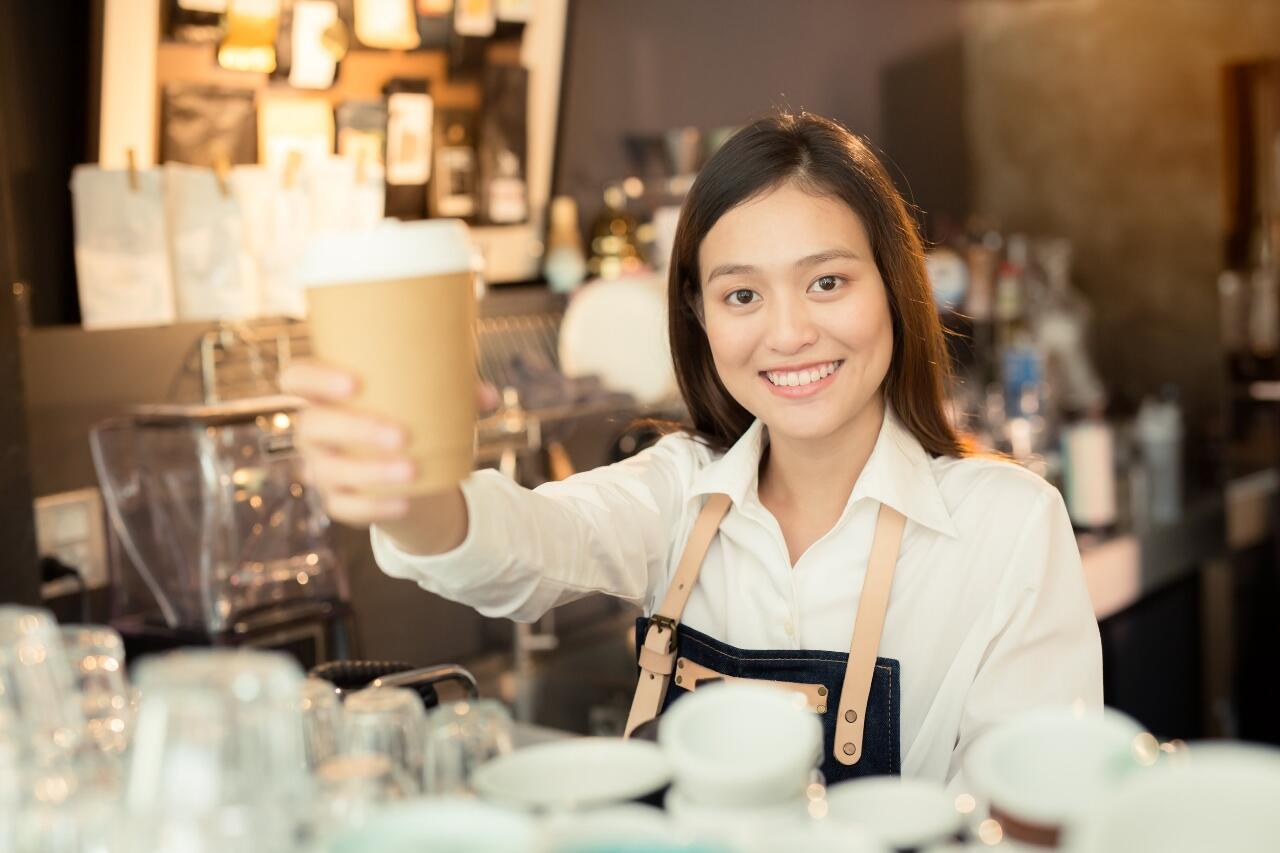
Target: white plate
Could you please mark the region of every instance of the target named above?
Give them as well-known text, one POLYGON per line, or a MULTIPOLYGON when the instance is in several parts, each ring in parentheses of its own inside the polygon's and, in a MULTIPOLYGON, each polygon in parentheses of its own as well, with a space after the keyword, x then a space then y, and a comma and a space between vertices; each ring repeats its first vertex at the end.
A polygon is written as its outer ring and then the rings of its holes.
POLYGON ((652 849, 656 851, 681 848, 682 835, 678 832, 671 818, 662 810, 653 806, 629 803, 590 810, 556 815, 547 820, 543 827, 547 849, 555 851, 588 851, 631 850, 636 851, 652 849))
POLYGON ((596 375, 609 390, 630 393, 639 402, 648 404, 668 402, 679 394, 668 342, 665 284, 654 276, 638 274, 620 279, 593 281, 574 293, 564 314, 559 333, 559 354, 562 372, 571 377, 596 375))
POLYGON ((587 737, 542 744, 513 752, 482 765, 473 773, 472 784, 478 794, 494 801, 535 809, 563 809, 588 808, 629 801, 657 791, 669 783, 672 772, 660 749, 653 743, 619 738, 587 737))
POLYGON ((727 844, 736 849, 745 849, 768 829, 808 819, 809 798, 803 795, 764 805, 736 807, 703 804, 693 801, 674 785, 666 794, 664 804, 666 812, 677 826, 691 835, 695 840, 711 844, 727 844))
POLYGON ((962 829, 964 818, 955 808, 953 799, 941 784, 919 779, 906 779, 898 777, 869 777, 839 783, 828 788, 826 795, 829 809, 828 820, 859 824, 893 848, 915 848, 950 840, 962 829))

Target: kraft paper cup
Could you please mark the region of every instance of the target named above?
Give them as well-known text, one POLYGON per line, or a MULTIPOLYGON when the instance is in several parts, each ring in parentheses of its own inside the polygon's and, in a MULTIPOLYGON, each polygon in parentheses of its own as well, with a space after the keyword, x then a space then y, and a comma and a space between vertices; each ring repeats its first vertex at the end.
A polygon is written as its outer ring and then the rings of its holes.
POLYGON ((417 478, 406 486, 383 489, 384 495, 415 496, 444 491, 468 477, 473 467, 476 422, 475 293, 474 255, 467 226, 459 220, 428 220, 409 223, 388 222, 369 232, 324 235, 309 243, 300 269, 299 282, 306 289, 313 356, 354 373, 360 385, 350 407, 379 415, 405 426, 409 434, 408 454, 417 464, 417 478))

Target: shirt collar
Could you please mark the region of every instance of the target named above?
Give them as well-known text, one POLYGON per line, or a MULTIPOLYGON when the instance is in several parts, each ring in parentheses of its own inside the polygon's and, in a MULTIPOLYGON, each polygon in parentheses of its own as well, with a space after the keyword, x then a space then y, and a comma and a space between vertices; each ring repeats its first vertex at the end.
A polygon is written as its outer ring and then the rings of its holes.
MULTIPOLYGON (((852 491, 847 508, 865 497, 892 507, 914 522, 949 537, 958 538, 958 531, 942 497, 926 451, 898 418, 891 407, 886 406, 885 416, 874 448, 852 491)), ((758 502, 758 476, 759 462, 767 440, 767 433, 762 422, 757 418, 738 441, 722 456, 702 468, 693 479, 694 495, 721 493, 729 495, 735 506, 742 507, 747 501, 758 502)))

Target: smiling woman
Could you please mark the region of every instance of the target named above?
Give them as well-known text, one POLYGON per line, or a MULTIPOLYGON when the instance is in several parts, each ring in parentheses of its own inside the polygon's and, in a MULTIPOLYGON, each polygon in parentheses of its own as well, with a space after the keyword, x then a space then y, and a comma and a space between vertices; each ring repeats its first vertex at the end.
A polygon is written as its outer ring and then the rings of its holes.
POLYGON ((391 467, 406 463, 403 448, 389 445, 370 460, 367 437, 386 427, 345 405, 357 380, 317 367, 291 373, 292 388, 315 399, 310 461, 327 476, 319 488, 371 510, 373 551, 383 571, 490 615, 526 620, 594 591, 640 604, 648 615, 637 628, 639 677, 626 729, 631 734, 706 681, 757 681, 798 694, 822 722, 824 775, 828 783, 870 774, 902 774, 944 780, 963 791, 962 761, 970 743, 993 722, 1022 709, 1048 704, 1101 704, 1101 646, 1074 539, 1060 494, 1039 477, 1002 460, 967 454, 943 413, 946 355, 913 220, 873 154, 850 132, 823 117, 783 114, 757 121, 724 144, 701 171, 685 203, 675 240, 669 289, 670 338, 680 384, 694 424, 625 461, 526 490, 491 471, 478 471, 451 492, 395 506, 373 504, 373 486, 392 482, 391 467))
POLYGON ((759 121, 731 138, 702 171, 683 209, 675 241, 669 281, 670 339, 678 376, 697 434, 715 448, 731 447, 758 416, 770 425, 774 443, 783 424, 771 424, 770 413, 795 425, 805 436, 835 435, 834 411, 874 407, 867 413, 873 421, 881 390, 904 424, 931 455, 964 456, 967 451, 945 416, 944 395, 949 370, 942 330, 932 303, 917 226, 876 156, 854 135, 831 120, 804 113, 775 115, 759 121), (858 376, 844 376, 843 400, 828 402, 826 415, 806 409, 795 416, 769 402, 770 396, 809 401, 822 387, 799 395, 782 389, 801 386, 804 372, 851 357, 858 376), (782 373, 781 382, 769 381, 769 372, 782 373), (744 371, 761 381, 740 381, 744 371))

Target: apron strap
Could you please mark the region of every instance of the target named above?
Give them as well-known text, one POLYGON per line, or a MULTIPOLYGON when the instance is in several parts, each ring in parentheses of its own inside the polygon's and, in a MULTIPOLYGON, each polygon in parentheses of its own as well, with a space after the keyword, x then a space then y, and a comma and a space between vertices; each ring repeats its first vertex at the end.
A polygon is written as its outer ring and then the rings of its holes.
POLYGON ((673 672, 676 655, 675 635, 677 626, 699 574, 706 553, 731 505, 728 495, 716 493, 709 496, 697 518, 663 602, 650 618, 643 643, 639 651, 640 676, 623 736, 629 737, 636 727, 655 718, 661 708, 673 672))
POLYGON ((834 758, 843 765, 850 766, 861 760, 866 709, 889 599, 889 595, 906 520, 902 513, 882 503, 877 518, 874 539, 857 611, 849 659, 841 692, 834 741, 834 758))

